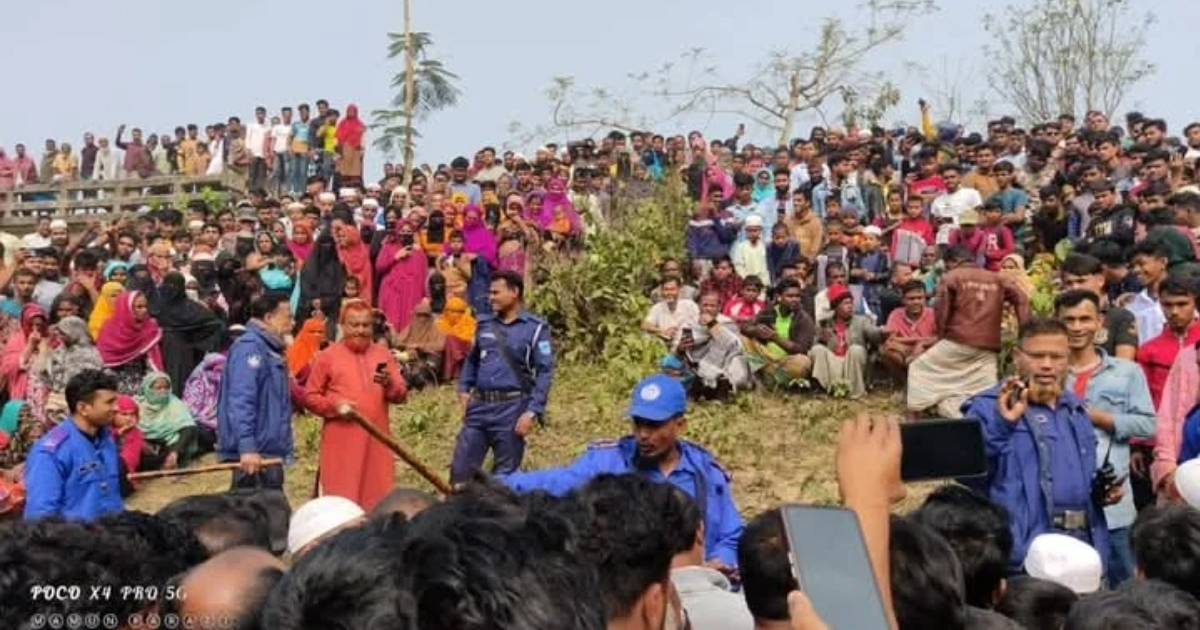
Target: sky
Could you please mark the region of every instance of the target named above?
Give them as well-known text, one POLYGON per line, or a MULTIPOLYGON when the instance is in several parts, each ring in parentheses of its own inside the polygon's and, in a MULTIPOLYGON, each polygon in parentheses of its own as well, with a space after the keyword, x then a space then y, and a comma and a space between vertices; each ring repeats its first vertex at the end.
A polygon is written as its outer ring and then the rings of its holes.
MULTIPOLYGON (((162 133, 187 122, 202 125, 236 115, 247 121, 260 103, 274 113, 280 106, 326 98, 337 109, 354 102, 365 112, 386 106, 391 97, 389 82, 402 62, 386 59, 387 31, 402 31, 402 0, 341 0, 334 4, 312 0, 41 0, 9 3, 0 22, 0 38, 6 49, 4 100, 0 101, 0 147, 23 142, 38 154, 46 137, 79 144, 85 130, 113 138, 120 123, 162 133)), ((456 108, 435 114, 419 125, 418 161, 436 163, 491 145, 529 152, 548 137, 516 143, 509 126, 516 120, 526 129, 547 125, 551 116, 546 91, 555 76, 574 76, 580 86, 605 86, 637 98, 628 75, 650 70, 696 46, 705 48, 708 62, 730 78, 742 78, 772 49, 802 50, 812 44, 821 17, 862 15, 857 0, 758 0, 752 10, 736 10, 740 3, 723 0, 607 0, 592 15, 549 0, 472 1, 412 0, 414 29, 433 34, 433 55, 458 75, 462 96, 456 108)), ((917 122, 916 99, 926 97, 937 108, 948 83, 968 101, 988 97, 993 117, 1010 112, 988 92, 981 49, 984 35, 979 3, 942 0, 939 12, 912 22, 904 41, 880 49, 865 61, 866 69, 887 73, 901 89, 902 103, 886 115, 886 122, 917 122), (925 72, 914 71, 912 62, 925 65, 925 72)), ((1146 53, 1158 72, 1138 86, 1124 105, 1168 119, 1172 131, 1200 116, 1200 83, 1195 82, 1194 27, 1200 20, 1200 4, 1192 0, 1130 0, 1137 15, 1151 8, 1157 17, 1146 53)), ((726 138, 742 118, 734 114, 705 112, 673 121, 661 130, 675 133, 696 129, 726 138)), ((748 141, 773 140, 773 134, 750 126, 748 141)), ((633 104, 653 111, 662 104, 642 94, 633 104)), ((801 116, 796 128, 805 130, 818 119, 801 116)), ((382 162, 386 157, 373 150, 368 160, 382 162)))

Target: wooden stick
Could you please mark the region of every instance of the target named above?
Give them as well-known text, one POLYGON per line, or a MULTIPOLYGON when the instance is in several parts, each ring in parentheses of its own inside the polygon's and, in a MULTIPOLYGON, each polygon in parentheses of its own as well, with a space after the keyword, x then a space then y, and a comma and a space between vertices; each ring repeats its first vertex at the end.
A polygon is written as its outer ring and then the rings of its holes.
MULTIPOLYGON (((137 472, 128 474, 127 478, 132 481, 157 478, 186 476, 214 472, 234 470, 240 468, 240 462, 230 462, 190 468, 137 472)), ((279 458, 267 458, 262 460, 263 467, 268 466, 283 465, 283 460, 279 458)))
POLYGON ((453 492, 451 486, 393 438, 382 431, 354 409, 345 407, 338 410, 346 417, 355 422, 374 438, 386 446, 399 458, 411 467, 443 495, 448 496, 453 492))

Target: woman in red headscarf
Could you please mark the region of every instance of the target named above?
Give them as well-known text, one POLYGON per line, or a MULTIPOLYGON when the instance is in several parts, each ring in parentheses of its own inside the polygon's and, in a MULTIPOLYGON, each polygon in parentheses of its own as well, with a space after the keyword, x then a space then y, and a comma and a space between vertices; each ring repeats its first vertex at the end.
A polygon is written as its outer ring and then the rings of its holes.
POLYGON ((7 390, 9 400, 26 399, 29 383, 29 375, 33 370, 33 362, 47 346, 49 339, 47 335, 47 314, 39 305, 29 303, 21 310, 20 329, 10 337, 4 347, 4 355, 0 360, 0 390, 7 390))
POLYGON ((370 303, 373 293, 374 272, 371 259, 369 246, 363 242, 361 231, 354 223, 345 223, 339 218, 335 218, 332 224, 334 236, 337 246, 337 255, 348 277, 355 277, 359 283, 359 297, 370 303))
POLYGON ((337 153, 337 172, 340 187, 353 187, 362 185, 364 147, 363 143, 366 127, 359 117, 357 105, 351 104, 347 106, 345 115, 336 127, 337 153))
POLYGON ((117 296, 113 314, 101 327, 96 343, 103 365, 117 376, 119 393, 134 396, 141 394, 142 379, 151 371, 160 371, 164 369, 159 345, 162 338, 162 332, 156 321, 150 317, 147 299, 141 291, 127 291, 117 296))
POLYGON ((374 264, 381 281, 378 307, 384 313, 394 330, 401 330, 407 327, 411 321, 415 309, 427 296, 428 259, 416 244, 416 228, 410 221, 400 221, 397 226, 395 233, 387 235, 374 264))

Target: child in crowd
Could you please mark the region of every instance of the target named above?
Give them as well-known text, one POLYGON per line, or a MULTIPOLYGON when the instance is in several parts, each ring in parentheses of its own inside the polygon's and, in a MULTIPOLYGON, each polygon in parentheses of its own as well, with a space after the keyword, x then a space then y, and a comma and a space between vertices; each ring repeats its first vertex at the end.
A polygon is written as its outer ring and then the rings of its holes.
POLYGON ((742 279, 740 293, 727 301, 722 310, 723 314, 739 323, 753 320, 765 307, 765 301, 763 297, 763 283, 758 276, 751 275, 742 279))
POLYGON ((711 199, 699 202, 692 218, 688 223, 686 238, 686 247, 689 258, 692 262, 694 276, 700 278, 705 277, 711 269, 714 260, 728 256, 730 251, 730 247, 737 235, 737 229, 726 224, 716 211, 711 199))
POLYGON ((782 268, 800 260, 801 256, 799 244, 792 236, 786 224, 780 221, 772 228, 771 242, 767 247, 767 256, 771 285, 778 284, 782 276, 782 268))
POLYGON ((837 219, 827 220, 826 229, 827 241, 817 258, 817 266, 816 273, 819 288, 825 288, 826 269, 830 263, 836 262, 844 267, 849 263, 849 249, 841 222, 837 219))
POLYGON ((1015 252, 1014 235, 1004 223, 1005 217, 1000 201, 994 198, 985 202, 983 216, 983 225, 978 229, 984 236, 984 246, 983 255, 985 268, 991 271, 999 271, 1002 259, 1015 252))
POLYGON ((113 432, 118 448, 121 477, 121 494, 123 498, 132 494, 137 487, 127 476, 138 471, 142 453, 145 442, 144 436, 139 426, 139 409, 136 401, 130 396, 122 395, 117 398, 116 410, 113 423, 113 432))
POLYGON ((930 222, 924 216, 924 208, 921 198, 913 196, 905 205, 903 216, 895 225, 890 237, 889 254, 893 260, 902 260, 911 264, 918 264, 921 253, 926 246, 935 244, 934 230, 930 222))
POLYGON ((979 212, 975 210, 965 210, 959 217, 958 223, 959 227, 952 230, 947 243, 947 247, 961 246, 965 247, 973 254, 976 264, 982 266, 986 263, 985 255, 987 240, 985 234, 979 227, 980 219, 979 212))
POLYGON ((851 251, 849 269, 850 283, 851 287, 857 287, 867 310, 871 313, 880 313, 880 292, 887 284, 890 278, 890 260, 881 243, 882 231, 876 226, 868 226, 863 231, 863 236, 858 248, 851 251))

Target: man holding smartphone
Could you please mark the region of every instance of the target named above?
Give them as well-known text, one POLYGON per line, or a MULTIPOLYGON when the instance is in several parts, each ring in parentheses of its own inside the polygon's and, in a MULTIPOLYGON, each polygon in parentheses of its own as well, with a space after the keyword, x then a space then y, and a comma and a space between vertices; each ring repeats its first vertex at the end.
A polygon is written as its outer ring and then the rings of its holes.
POLYGON ((1071 334, 1067 326, 1057 319, 1036 318, 1023 322, 1013 354, 1020 376, 1008 378, 971 398, 963 406, 964 415, 982 423, 989 469, 980 490, 1010 512, 1014 543, 1010 566, 1019 572, 1031 541, 1038 535, 1051 532, 1069 535, 1092 545, 1096 549, 1108 549, 1108 533, 1103 506, 1092 499, 1092 484, 1097 472, 1097 439, 1083 400, 1066 388, 1071 352, 1071 334))

